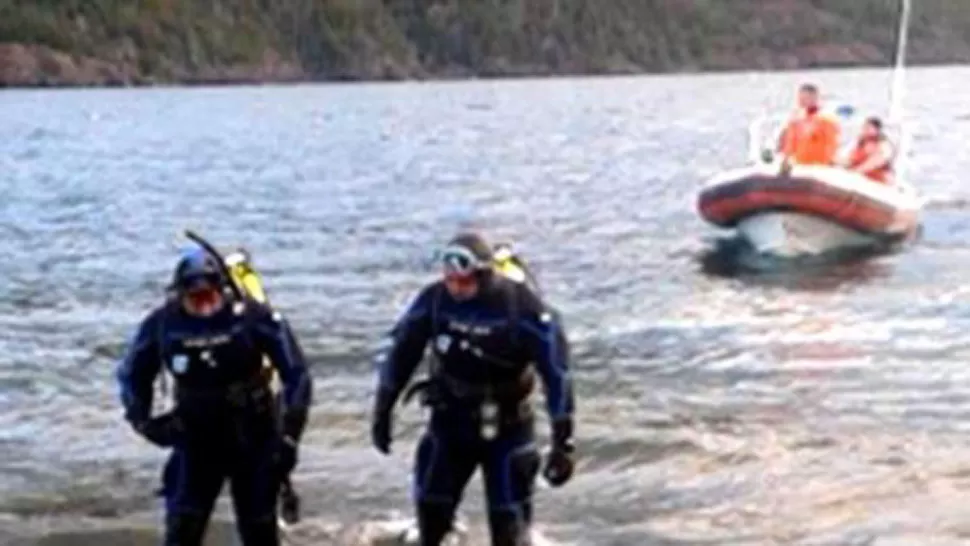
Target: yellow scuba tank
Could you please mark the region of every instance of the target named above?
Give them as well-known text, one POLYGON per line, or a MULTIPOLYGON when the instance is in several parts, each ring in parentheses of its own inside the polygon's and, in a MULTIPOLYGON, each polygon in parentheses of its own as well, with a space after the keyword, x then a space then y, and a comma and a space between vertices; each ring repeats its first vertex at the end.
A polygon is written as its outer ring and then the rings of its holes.
MULTIPOLYGON (((234 283, 249 297, 258 302, 269 305, 268 298, 265 291, 261 277, 252 266, 248 253, 240 249, 225 256, 225 263, 234 283)), ((263 362, 264 372, 270 375, 270 385, 273 392, 278 393, 281 387, 279 376, 268 357, 264 355, 263 362)))
POLYGON ((509 245, 505 244, 498 244, 493 251, 494 259, 494 264, 497 271, 514 281, 521 283, 525 283, 529 280, 524 268, 520 265, 519 261, 509 245))
POLYGON ((255 271, 250 262, 248 255, 243 250, 238 250, 225 257, 225 262, 234 283, 241 288, 246 295, 261 303, 267 304, 268 302, 260 275, 255 271))

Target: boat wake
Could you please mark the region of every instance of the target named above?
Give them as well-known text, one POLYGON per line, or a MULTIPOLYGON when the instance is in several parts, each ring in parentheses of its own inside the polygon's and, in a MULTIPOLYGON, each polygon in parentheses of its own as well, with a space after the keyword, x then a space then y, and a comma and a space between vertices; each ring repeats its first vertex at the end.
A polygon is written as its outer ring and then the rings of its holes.
POLYGON ((779 257, 759 252, 742 236, 737 234, 732 236, 714 238, 698 257, 701 270, 706 274, 717 277, 735 278, 757 274, 763 280, 770 280, 765 275, 784 275, 787 280, 817 281, 824 280, 834 281, 838 284, 865 281, 883 275, 885 268, 873 260, 899 251, 901 246, 897 244, 876 245, 865 247, 836 248, 823 253, 793 257, 779 257))

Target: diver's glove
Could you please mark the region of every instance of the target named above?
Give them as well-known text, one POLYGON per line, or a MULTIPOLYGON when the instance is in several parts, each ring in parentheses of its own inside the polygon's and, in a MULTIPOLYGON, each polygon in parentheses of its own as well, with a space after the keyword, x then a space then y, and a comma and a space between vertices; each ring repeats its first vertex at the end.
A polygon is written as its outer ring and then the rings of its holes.
POLYGON ((391 391, 384 389, 379 389, 376 395, 371 424, 371 436, 374 447, 381 453, 386 455, 390 453, 392 440, 392 410, 394 403, 394 396, 391 391))
POLYGON ((176 444, 183 434, 183 429, 181 421, 172 411, 146 420, 135 426, 136 431, 154 445, 164 448, 171 447, 176 444))
POLYGON ((294 490, 289 479, 285 479, 281 481, 280 494, 280 502, 279 511, 281 519, 286 523, 291 525, 299 522, 301 518, 300 510, 301 504, 301 500, 294 490))
POLYGON ((288 436, 282 436, 281 443, 277 455, 277 461, 278 469, 282 476, 288 476, 296 468, 298 461, 298 443, 292 438, 288 436))
POLYGON ((284 412, 282 420, 282 431, 284 436, 292 439, 294 443, 298 443, 302 437, 307 421, 307 411, 297 411, 291 410, 284 412))
POLYGON ((291 411, 284 412, 282 420, 282 432, 283 434, 278 454, 278 466, 279 470, 283 476, 287 476, 294 470, 298 463, 298 455, 299 441, 302 436, 306 424, 307 416, 306 411, 291 411))
POLYGON ((573 454, 575 449, 572 441, 573 427, 573 422, 571 416, 552 421, 552 446, 550 451, 547 455, 542 473, 544 478, 551 486, 556 487, 562 486, 571 479, 575 466, 573 454))

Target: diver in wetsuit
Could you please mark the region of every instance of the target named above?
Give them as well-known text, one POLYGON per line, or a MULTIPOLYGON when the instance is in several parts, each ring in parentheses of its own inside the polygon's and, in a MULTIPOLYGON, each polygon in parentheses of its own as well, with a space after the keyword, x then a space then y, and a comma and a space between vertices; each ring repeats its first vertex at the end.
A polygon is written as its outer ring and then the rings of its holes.
POLYGON ((297 447, 305 425, 313 387, 302 354, 285 320, 264 305, 250 299, 234 300, 224 291, 228 281, 216 259, 201 249, 192 249, 179 260, 173 279, 174 297, 150 313, 140 325, 117 372, 126 419, 135 431, 157 446, 174 448, 178 453, 173 492, 166 497, 165 546, 199 546, 223 483, 229 478, 239 534, 245 546, 274 546, 279 544, 276 507, 281 475, 288 474, 297 463, 297 447), (152 417, 153 382, 164 365, 175 380, 175 406, 171 412, 152 417), (286 411, 281 420, 262 360, 268 354, 282 381, 286 411))
POLYGON ((442 254, 445 278, 424 288, 394 328, 389 349, 379 356, 380 376, 373 412, 372 441, 380 453, 390 453, 393 407, 419 364, 429 343, 433 345, 434 361, 424 394, 425 402, 432 409, 430 422, 417 450, 414 477, 415 502, 422 546, 439 546, 452 527, 457 505, 476 467, 482 465, 489 506, 489 522, 493 546, 529 546, 534 482, 541 465, 535 437, 535 417, 529 400, 537 374, 545 387, 547 407, 552 425, 552 447, 542 473, 552 486, 561 486, 570 479, 573 469, 573 421, 574 401, 568 363, 568 346, 562 327, 531 288, 494 272, 492 250, 478 234, 463 234, 454 238, 442 254))
MULTIPOLYGON (((222 258, 226 267, 225 271, 240 294, 268 306, 270 302, 261 277, 255 269, 248 251, 243 248, 239 248, 222 258)), ((292 524, 299 521, 301 500, 294 489, 289 474, 281 472, 280 504, 279 508, 281 520, 286 524, 292 524)), ((163 469, 162 476, 162 485, 156 494, 167 499, 175 494, 181 455, 180 450, 173 450, 163 469)), ((272 376, 271 385, 279 406, 278 411, 283 415, 285 411, 279 392, 278 375, 269 358, 264 358, 264 370, 272 376)), ((299 346, 295 339, 290 339, 291 347, 299 350, 299 346)), ((287 466, 282 469, 292 471, 292 467, 287 466)), ((287 333, 292 336, 292 329, 286 329, 287 333)), ((222 257, 214 255, 217 259, 222 257)))

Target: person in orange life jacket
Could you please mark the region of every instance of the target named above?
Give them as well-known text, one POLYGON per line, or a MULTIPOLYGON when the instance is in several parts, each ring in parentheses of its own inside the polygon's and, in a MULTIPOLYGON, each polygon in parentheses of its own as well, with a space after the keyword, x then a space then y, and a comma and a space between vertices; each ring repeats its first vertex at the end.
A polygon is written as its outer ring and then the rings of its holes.
POLYGON ((840 128, 835 120, 821 112, 818 88, 811 84, 803 84, 798 90, 798 103, 799 109, 789 122, 779 139, 777 151, 783 155, 786 167, 792 163, 802 165, 834 165, 840 137, 840 128))
POLYGON ((888 184, 892 184, 892 164, 896 150, 884 135, 882 122, 879 118, 873 117, 866 120, 856 146, 852 151, 845 165, 849 169, 860 173, 877 182, 888 184))
POLYGON ((276 512, 281 475, 290 474, 297 462, 297 447, 312 399, 312 383, 301 351, 285 320, 266 306, 250 299, 236 300, 224 292, 228 281, 216 259, 202 248, 193 248, 178 261, 173 280, 174 296, 151 312, 138 328, 117 371, 125 417, 136 432, 155 445, 179 450, 173 493, 166 496, 165 546, 200 546, 213 508, 225 480, 229 478, 239 534, 244 546, 278 546, 280 541, 276 512), (164 365, 175 380, 173 411, 155 417, 151 414, 154 381, 164 365), (282 380, 286 411, 280 420, 278 405, 263 366, 263 354, 268 355, 282 380))
POLYGON ((433 346, 434 361, 424 394, 424 403, 431 408, 431 419, 416 451, 413 491, 421 546, 439 546, 452 528, 456 509, 467 485, 479 464, 483 468, 492 546, 522 546, 530 544, 534 482, 542 464, 535 442, 535 417, 529 400, 537 374, 545 389, 547 408, 552 426, 552 448, 542 471, 547 481, 558 488, 569 480, 573 471, 573 418, 574 402, 566 336, 554 315, 526 283, 517 282, 495 271, 493 250, 479 234, 467 233, 454 237, 441 255, 444 278, 425 286, 393 329, 388 349, 378 356, 379 378, 373 411, 371 439, 379 453, 390 453, 393 406, 407 386, 429 343, 433 346))

